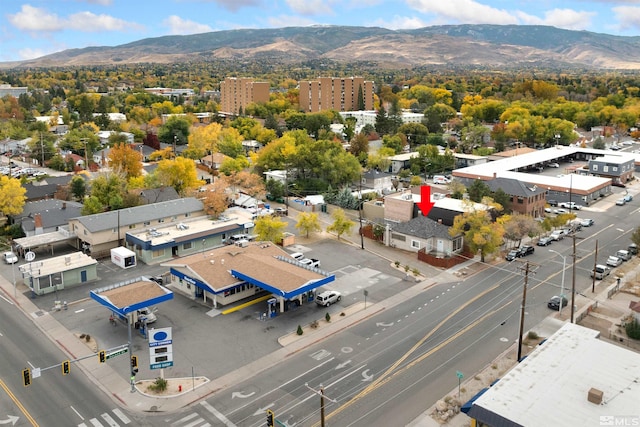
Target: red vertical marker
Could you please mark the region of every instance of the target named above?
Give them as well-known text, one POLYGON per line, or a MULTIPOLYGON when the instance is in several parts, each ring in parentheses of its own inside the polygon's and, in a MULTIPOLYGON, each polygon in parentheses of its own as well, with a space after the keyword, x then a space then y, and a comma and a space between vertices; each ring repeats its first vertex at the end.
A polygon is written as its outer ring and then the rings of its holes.
POLYGON ((435 203, 431 201, 430 186, 426 185, 421 186, 421 202, 417 203, 418 207, 421 211, 424 216, 427 216, 428 214, 435 204, 435 203))

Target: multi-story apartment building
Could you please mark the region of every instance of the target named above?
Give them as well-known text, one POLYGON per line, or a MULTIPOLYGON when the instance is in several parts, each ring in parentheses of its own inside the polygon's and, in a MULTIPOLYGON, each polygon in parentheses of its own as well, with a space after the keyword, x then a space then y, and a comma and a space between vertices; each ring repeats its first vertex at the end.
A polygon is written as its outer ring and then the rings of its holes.
POLYGON ((373 110, 374 106, 374 81, 366 81, 361 77, 339 78, 325 77, 321 77, 316 80, 299 82, 299 105, 301 110, 305 112, 317 112, 330 109, 338 111, 363 110, 373 110))
POLYGON ((249 78, 227 78, 220 83, 221 112, 235 115, 244 110, 250 103, 269 102, 269 90, 270 86, 268 82, 257 82, 249 78))

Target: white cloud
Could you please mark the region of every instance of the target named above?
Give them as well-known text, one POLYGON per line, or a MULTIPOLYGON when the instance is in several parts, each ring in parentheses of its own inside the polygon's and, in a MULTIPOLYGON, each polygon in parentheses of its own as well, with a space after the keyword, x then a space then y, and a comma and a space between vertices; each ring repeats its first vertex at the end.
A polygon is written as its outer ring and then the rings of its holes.
POLYGON ((399 16, 395 15, 392 20, 377 20, 372 23, 373 26, 377 26, 394 30, 405 29, 410 29, 423 28, 429 25, 417 17, 409 17, 399 16))
POLYGON ((279 28, 282 27, 300 27, 313 25, 317 25, 319 23, 312 20, 298 16, 280 15, 278 16, 268 17, 268 22, 271 27, 279 28))
POLYGON ((304 15, 312 15, 331 14, 335 14, 331 7, 332 1, 322 0, 286 0, 289 7, 296 13, 304 15))
POLYGON ((612 9, 615 15, 615 17, 619 22, 619 28, 622 30, 635 29, 640 28, 640 7, 624 6, 613 7, 612 9))
POLYGON ((9 14, 8 17, 9 22, 17 28, 21 30, 34 31, 60 31, 64 26, 64 22, 55 14, 49 13, 44 10, 45 9, 33 7, 29 5, 23 5, 20 12, 13 15, 9 14))
POLYGON ((163 21, 163 25, 169 28, 169 34, 180 35, 193 34, 209 32, 214 31, 209 25, 203 24, 198 23, 190 20, 184 19, 176 15, 171 15, 163 21))
POLYGON ((440 18, 444 18, 450 22, 459 22, 473 24, 517 24, 518 20, 514 15, 506 11, 482 4, 472 0, 447 0, 443 1, 423 0, 408 0, 406 5, 422 13, 435 15, 440 18))
POLYGON ((546 11, 543 18, 527 14, 523 12, 515 12, 521 22, 522 23, 528 25, 546 25, 573 30, 583 30, 588 28, 591 24, 591 18, 597 15, 593 12, 577 11, 571 9, 555 9, 546 11))
POLYGON ((262 5, 262 0, 213 0, 209 2, 215 3, 224 8, 231 11, 236 11, 244 7, 257 7, 262 5))
POLYGON ((18 53, 21 60, 27 60, 41 57, 53 52, 55 51, 45 51, 44 49, 36 48, 27 48, 19 49, 18 53))
POLYGON ((109 31, 120 31, 130 29, 141 29, 140 25, 103 14, 99 15, 89 12, 81 12, 71 15, 66 18, 61 18, 57 14, 47 12, 46 9, 33 7, 29 5, 23 5, 20 12, 13 15, 8 15, 8 20, 12 25, 21 30, 37 32, 39 31, 48 32, 61 31, 67 29, 76 30, 86 32, 109 31))

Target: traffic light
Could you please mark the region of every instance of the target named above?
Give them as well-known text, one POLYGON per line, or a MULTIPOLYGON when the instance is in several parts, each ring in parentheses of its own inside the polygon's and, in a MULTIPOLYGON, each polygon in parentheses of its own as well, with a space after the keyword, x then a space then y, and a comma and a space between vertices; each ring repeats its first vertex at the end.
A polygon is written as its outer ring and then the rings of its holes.
POLYGON ((268 409, 266 410, 267 420, 267 427, 274 427, 274 413, 272 410, 268 409))
POLYGON ((63 375, 68 375, 70 372, 70 361, 68 360, 62 362, 62 371, 63 375))
POLYGON ((26 387, 30 385, 31 383, 31 373, 29 368, 25 368, 22 372, 23 380, 23 385, 26 387))
POLYGON ((131 372, 132 380, 138 372, 138 365, 137 356, 133 355, 132 355, 130 359, 131 368, 131 372))
POLYGON ((105 363, 106 361, 106 351, 102 350, 100 351, 99 352, 99 362, 101 363, 105 363))

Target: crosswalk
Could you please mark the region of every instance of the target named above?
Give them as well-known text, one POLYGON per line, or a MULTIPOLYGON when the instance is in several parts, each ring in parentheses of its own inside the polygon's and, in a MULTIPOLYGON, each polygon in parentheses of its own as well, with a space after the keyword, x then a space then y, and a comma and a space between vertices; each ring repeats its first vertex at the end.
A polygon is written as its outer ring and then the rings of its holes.
POLYGON ((176 421, 171 424, 172 427, 211 427, 211 425, 208 421, 203 418, 196 411, 176 421))
POLYGON ((110 413, 106 412, 101 414, 100 415, 101 420, 97 418, 92 418, 87 422, 90 424, 84 423, 78 424, 78 427, 103 427, 107 426, 112 427, 118 427, 122 426, 115 420, 117 419, 124 425, 130 424, 131 421, 120 409, 116 408, 111 411, 115 417, 115 419, 110 413))

